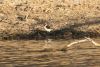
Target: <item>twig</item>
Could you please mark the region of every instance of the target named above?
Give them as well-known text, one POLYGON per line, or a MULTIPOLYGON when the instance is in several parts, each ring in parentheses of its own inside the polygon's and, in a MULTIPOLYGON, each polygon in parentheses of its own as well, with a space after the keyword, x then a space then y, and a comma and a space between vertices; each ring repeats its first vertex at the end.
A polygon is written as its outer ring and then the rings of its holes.
POLYGON ((100 46, 100 44, 97 43, 93 41, 90 41, 96 46, 100 46))
POLYGON ((100 44, 96 43, 96 42, 89 38, 85 37, 87 39, 76 41, 77 42, 73 42, 70 44, 66 46, 69 47, 75 44, 88 41, 92 42, 95 46, 100 46, 100 44))

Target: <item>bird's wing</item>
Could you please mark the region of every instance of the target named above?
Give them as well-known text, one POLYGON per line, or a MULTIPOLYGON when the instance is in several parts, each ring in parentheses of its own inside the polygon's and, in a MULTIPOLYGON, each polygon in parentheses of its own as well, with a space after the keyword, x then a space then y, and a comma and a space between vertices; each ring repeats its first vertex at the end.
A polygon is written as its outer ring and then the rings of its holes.
POLYGON ((46 26, 47 29, 50 29, 50 26, 46 26))

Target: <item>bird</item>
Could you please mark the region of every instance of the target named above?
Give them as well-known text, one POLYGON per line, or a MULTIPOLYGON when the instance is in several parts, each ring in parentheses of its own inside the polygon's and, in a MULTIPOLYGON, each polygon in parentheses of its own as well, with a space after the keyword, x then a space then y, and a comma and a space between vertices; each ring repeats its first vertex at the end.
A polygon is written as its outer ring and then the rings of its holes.
POLYGON ((53 29, 45 23, 43 25, 45 30, 48 32, 54 31, 53 30, 53 29))
MULTIPOLYGON (((52 28, 45 23, 43 25, 45 30, 47 31, 47 35, 52 31, 53 31, 53 28, 52 28)), ((46 44, 49 43, 51 43, 51 39, 48 39, 46 36, 46 40, 44 40, 45 44, 43 47, 47 48, 47 46, 46 44)), ((49 48, 50 46, 51 45, 48 46, 49 48)))

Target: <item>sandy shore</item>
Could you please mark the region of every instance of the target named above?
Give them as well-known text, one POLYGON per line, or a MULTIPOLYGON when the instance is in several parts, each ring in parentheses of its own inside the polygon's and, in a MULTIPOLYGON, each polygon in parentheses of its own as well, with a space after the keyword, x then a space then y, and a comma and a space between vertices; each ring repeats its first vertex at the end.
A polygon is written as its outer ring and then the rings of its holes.
MULTIPOLYGON (((54 31, 63 29, 69 27, 69 29, 71 24, 72 26, 76 24, 83 24, 83 25, 84 26, 76 27, 75 30, 82 31, 93 31, 99 29, 100 29, 100 23, 96 24, 96 22, 100 22, 100 1, 98 0, 69 0, 65 1, 65 0, 47 0, 16 0, 12 0, 6 1, 8 0, 1 0, 0 3, 0 32, 0 36, 8 36, 7 34, 11 35, 14 34, 30 34, 32 31, 29 30, 39 30, 44 31, 43 24, 44 22, 51 26, 53 29, 54 27, 54 31), (91 22, 95 23, 93 25, 89 25, 88 23, 93 23, 91 22), (88 25, 84 25, 85 24, 87 24, 88 25)), ((100 30, 97 31, 100 32, 100 30)), ((34 34, 34 31, 33 32, 34 34)))

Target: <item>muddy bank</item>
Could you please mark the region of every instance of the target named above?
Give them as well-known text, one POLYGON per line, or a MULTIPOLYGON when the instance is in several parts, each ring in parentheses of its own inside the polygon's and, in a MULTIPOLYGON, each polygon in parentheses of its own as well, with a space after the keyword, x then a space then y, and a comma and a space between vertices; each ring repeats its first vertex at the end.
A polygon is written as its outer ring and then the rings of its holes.
POLYGON ((33 39, 38 40, 48 39, 46 38, 51 39, 74 39, 88 37, 92 38, 93 37, 99 37, 100 35, 100 25, 99 27, 100 21, 95 21, 97 22, 90 22, 82 23, 71 25, 67 25, 66 24, 67 28, 63 28, 59 30, 51 31, 50 33, 45 31, 37 30, 39 29, 35 30, 29 30, 31 31, 27 33, 26 31, 26 33, 22 32, 19 32, 18 34, 18 31, 16 35, 16 33, 14 34, 10 34, 7 32, 3 32, 5 33, 0 34, 1 36, 1 40, 21 40, 22 39, 29 40, 33 39))
MULTIPOLYGON (((87 0, 89 1, 78 0, 80 1, 76 0, 65 1, 61 0, 57 1, 53 0, 52 1, 40 0, 38 1, 28 0, 29 1, 25 0, 26 1, 20 0, 8 0, 10 1, 5 0, 1 0, 0 3, 0 36, 4 38, 2 39, 11 39, 15 38, 19 39, 15 36, 18 36, 20 38, 26 38, 28 35, 28 38, 30 38, 32 34, 33 39, 42 39, 40 35, 40 31, 38 35, 38 30, 43 32, 44 31, 43 24, 44 22, 51 26, 53 29, 54 27, 54 34, 51 35, 59 36, 55 33, 60 30, 61 33, 58 35, 62 36, 56 38, 64 38, 63 33, 66 37, 68 35, 65 35, 65 34, 70 32, 74 37, 74 34, 77 34, 76 31, 86 32, 86 36, 88 32, 94 32, 94 31, 98 32, 92 35, 98 35, 96 34, 100 32, 100 22, 99 24, 100 18, 100 4, 99 6, 100 1, 98 0, 87 0), (69 29, 68 32, 66 32, 62 33, 64 31, 61 30, 65 30, 65 32, 67 28, 69 29), (72 31, 74 30, 70 30, 70 28, 75 30, 74 33, 72 31), (40 38, 37 38, 38 37, 40 38)), ((92 37, 91 33, 89 33, 89 37, 91 35, 92 37)), ((46 32, 42 33, 43 34, 46 32)))

